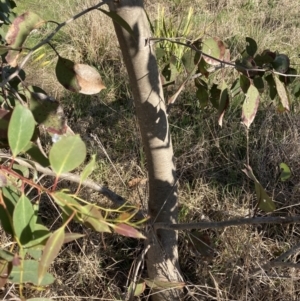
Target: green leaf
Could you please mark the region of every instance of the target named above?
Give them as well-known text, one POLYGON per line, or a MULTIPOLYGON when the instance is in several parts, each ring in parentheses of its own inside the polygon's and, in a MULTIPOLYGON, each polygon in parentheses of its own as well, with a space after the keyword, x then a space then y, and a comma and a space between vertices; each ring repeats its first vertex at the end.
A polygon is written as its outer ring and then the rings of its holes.
POLYGON ((131 292, 134 288, 134 292, 133 295, 135 296, 139 296, 145 291, 146 285, 145 281, 141 280, 139 280, 138 283, 134 284, 132 281, 128 288, 128 292, 131 292))
POLYGON ((46 92, 40 88, 35 86, 28 86, 25 93, 30 110, 31 110, 36 121, 39 125, 43 125, 44 127, 49 133, 61 135, 66 132, 66 119, 64 115, 63 110, 58 101, 48 96, 46 92))
POLYGON ((280 163, 279 167, 280 167, 281 172, 280 177, 281 181, 285 181, 289 179, 291 176, 291 171, 288 165, 284 163, 280 163))
POLYGON ((222 85, 220 99, 218 111, 218 123, 222 128, 222 123, 224 115, 229 103, 229 97, 228 88, 225 82, 223 82, 222 85))
POLYGON ((104 10, 100 8, 97 9, 99 10, 105 14, 109 17, 115 22, 123 28, 133 37, 134 37, 134 33, 130 26, 129 25, 124 19, 114 12, 109 12, 104 10))
POLYGON ((5 45, 0 45, 0 54, 1 56, 7 52, 11 49, 11 47, 3 46, 5 45))
POLYGON ((42 166, 44 167, 48 167, 50 164, 49 159, 43 154, 38 146, 34 143, 30 141, 24 150, 24 152, 28 154, 34 161, 38 163, 42 166))
POLYGON ((46 286, 52 284, 55 280, 55 279, 51 274, 47 273, 45 273, 43 279, 39 282, 38 276, 38 272, 39 264, 37 261, 33 260, 24 260, 22 264, 18 266, 14 266, 10 275, 9 278, 10 281, 19 285, 22 278, 22 283, 31 283, 35 285, 46 286))
POLYGON ((64 242, 63 242, 64 244, 76 240, 85 236, 85 234, 73 233, 65 233, 64 242))
POLYGON ((29 168, 18 164, 14 163, 12 167, 12 169, 24 177, 27 178, 29 177, 29 168))
POLYGON ((43 254, 39 263, 38 270, 38 283, 41 285, 45 275, 50 265, 57 256, 63 244, 64 240, 64 231, 65 231, 64 227, 61 227, 51 234, 51 235, 47 241, 47 242, 43 251, 43 254))
MULTIPOLYGON (((11 24, 11 23, 15 17, 15 13, 12 10, 16 5, 14 1, 12 0, 1 0, 0 3, 0 12, 1 12, 0 16, 0 20, 3 21, 1 25, 6 24, 11 24)), ((2 32, 1 35, 3 38, 2 32)))
POLYGON ((288 111, 290 110, 289 106, 289 102, 288 93, 285 86, 283 84, 275 74, 273 76, 275 83, 277 91, 278 94, 281 101, 281 103, 284 109, 288 111))
POLYGON ((81 183, 87 179, 92 173, 95 170, 96 166, 96 155, 94 155, 96 154, 92 155, 92 157, 90 161, 85 167, 80 176, 80 181, 81 183))
POLYGON ((35 213, 33 209, 33 207, 29 199, 24 195, 22 195, 16 205, 15 208, 13 215, 13 222, 15 234, 18 238, 21 244, 24 245, 28 243, 32 238, 32 230, 30 226, 31 221, 34 217, 35 213))
POLYGON ((1 224, 3 228, 8 234, 13 235, 14 235, 14 232, 12 222, 12 218, 14 209, 16 204, 20 197, 20 195, 16 192, 14 187, 12 186, 8 186, 2 188, 3 199, 6 207, 6 210, 1 204, 0 207, 0 218, 1 224))
POLYGON ((80 91, 80 87, 74 69, 75 63, 68 59, 59 56, 58 59, 55 70, 57 79, 58 80, 60 84, 68 90, 74 92, 78 92, 80 91))
POLYGON ((81 139, 79 135, 63 137, 53 145, 50 151, 49 158, 52 169, 59 175, 65 172, 68 172, 78 167, 85 160, 86 154, 86 147, 84 143, 81 139))
POLYGON ((254 56, 256 52, 258 47, 257 46, 256 41, 249 37, 246 37, 247 46, 246 47, 246 51, 249 56, 254 56))
POLYGON ((5 260, 5 261, 9 262, 13 261, 14 257, 14 254, 6 250, 0 248, 0 258, 5 260))
POLYGON ((255 176, 252 169, 249 165, 245 165, 245 169, 242 170, 248 177, 254 181, 255 185, 255 189, 257 197, 258 203, 258 207, 262 210, 266 212, 273 212, 276 208, 275 204, 271 198, 268 195, 264 189, 255 176))
POLYGON ((277 72, 282 73, 286 73, 288 70, 290 66, 290 61, 288 56, 284 54, 279 54, 279 56, 278 54, 272 63, 271 63, 273 67, 277 72))
POLYGON ((240 87, 245 94, 246 94, 250 86, 250 81, 248 77, 242 74, 240 74, 240 78, 239 79, 240 83, 240 87))
POLYGON ((32 257, 34 259, 38 261, 39 261, 42 255, 42 249, 41 249, 29 248, 31 249, 26 249, 26 253, 32 257))
POLYGON ((272 200, 259 182, 255 182, 255 188, 258 200, 258 207, 262 210, 266 212, 273 212, 276 208, 275 204, 272 200))
POLYGON ((221 92, 221 91, 218 87, 218 85, 214 84, 213 84, 210 90, 210 97, 209 99, 215 109, 216 108, 218 111, 219 107, 219 103, 221 92))
POLYGON ((33 135, 35 126, 35 121, 31 111, 27 108, 21 105, 17 104, 13 111, 9 125, 8 130, 8 142, 14 157, 15 157, 26 148, 33 135))
POLYGON ((237 78, 232 84, 230 89, 231 91, 232 98, 234 98, 240 94, 241 93, 241 89, 240 78, 237 78))
MULTIPOLYGON (((52 196, 54 200, 59 206, 65 215, 68 217, 72 215, 74 211, 78 211, 82 208, 81 204, 70 195, 62 191, 60 191, 53 193, 52 196)), ((74 218, 76 221, 80 221, 81 219, 81 214, 79 213, 77 213, 74 218)))
POLYGON ((269 95, 272 101, 275 97, 276 97, 277 93, 276 85, 272 74, 268 74, 270 75, 265 76, 265 80, 266 80, 269 86, 269 95))
POLYGON ((200 85, 199 84, 198 89, 196 92, 196 96, 198 99, 200 103, 200 105, 202 109, 206 107, 208 104, 209 95, 208 94, 207 87, 205 87, 200 85))
POLYGON ((170 63, 166 65, 162 71, 163 79, 162 85, 163 84, 165 86, 170 84, 174 82, 178 75, 178 71, 175 64, 172 62, 170 62, 170 63))
POLYGON ((257 67, 256 63, 252 57, 251 56, 247 56, 246 58, 244 55, 242 59, 237 59, 235 63, 236 67, 236 70, 240 72, 246 76, 250 78, 252 78, 259 73, 258 72, 250 69, 256 69, 257 67))
MULTIPOLYGON (((15 18, 7 33, 5 38, 8 46, 13 48, 17 48, 21 47, 28 36, 32 30, 40 27, 44 22, 38 15, 32 12, 27 12, 15 18)), ((17 64, 17 59, 19 55, 20 51, 18 50, 9 50, 9 51, 5 58, 8 63, 14 68, 17 64)))
POLYGON ((95 205, 89 204, 87 205, 82 207, 81 210, 83 223, 87 226, 93 229, 98 232, 106 232, 110 233, 111 232, 108 226, 104 221, 103 217, 100 211, 95 205))
POLYGON ((300 81, 297 81, 293 87, 293 93, 295 97, 299 97, 300 95, 300 81))
POLYGON ((199 60, 197 72, 200 73, 207 78, 209 76, 208 67, 209 67, 205 61, 203 57, 201 57, 200 62, 199 60))
POLYGON ((24 248, 32 248, 39 247, 45 243, 46 239, 50 236, 50 232, 48 228, 45 226, 37 223, 33 227, 31 224, 32 230, 32 238, 28 243, 24 245, 24 248))
POLYGON ((259 104, 260 96, 259 98, 259 93, 255 86, 251 84, 246 94, 242 109, 242 121, 247 128, 249 128, 254 119, 256 115, 259 104))
POLYGON ((155 49, 156 59, 158 60, 164 57, 167 53, 163 48, 157 47, 155 49))
POLYGON ((194 52, 191 48, 190 50, 186 51, 183 55, 181 59, 182 63, 184 65, 186 73, 190 73, 194 70, 195 66, 194 60, 195 50, 194 52))
MULTIPOLYGON (((206 54, 212 56, 212 57, 220 60, 223 59, 225 52, 225 46, 223 42, 220 39, 216 38, 209 38, 203 41, 203 46, 202 48, 203 54, 206 54)), ((208 57, 204 55, 203 58, 204 58, 205 62, 211 65, 218 65, 221 63, 220 62, 208 57)))
POLYGON ((267 49, 263 51, 261 55, 257 54, 254 59, 256 63, 259 67, 262 67, 266 69, 271 69, 271 64, 274 60, 276 57, 276 53, 271 51, 268 49, 267 49))
POLYGON ((255 76, 253 80, 253 84, 257 89, 260 92, 258 93, 263 93, 264 91, 264 84, 263 80, 261 76, 255 76))

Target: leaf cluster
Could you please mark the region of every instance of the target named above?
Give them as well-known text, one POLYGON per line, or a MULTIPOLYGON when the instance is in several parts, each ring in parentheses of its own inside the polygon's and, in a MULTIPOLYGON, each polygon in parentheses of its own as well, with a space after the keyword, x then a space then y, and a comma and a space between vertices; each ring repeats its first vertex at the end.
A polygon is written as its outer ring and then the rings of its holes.
MULTIPOLYGON (((300 82, 298 79, 297 70, 291 67, 290 59, 287 55, 267 49, 257 54, 258 47, 256 42, 250 37, 246 37, 246 48, 240 53, 240 57, 233 62, 230 59, 230 51, 222 40, 216 37, 210 37, 206 39, 200 39, 190 44, 185 45, 191 50, 185 53, 181 61, 184 68, 188 73, 187 79, 180 86, 178 90, 168 101, 169 105, 174 103, 179 93, 188 82, 188 80, 193 79, 196 89, 196 96, 200 103, 200 107, 204 109, 210 106, 217 110, 218 114, 218 124, 222 126, 224 114, 229 105, 237 99, 242 97, 243 101, 241 118, 244 125, 249 128, 255 117, 260 104, 262 100, 268 98, 276 107, 279 113, 290 111, 294 100, 300 97, 300 82), (225 68, 231 68, 232 76, 226 76, 226 81, 222 75, 225 68)), ((171 60, 166 67, 162 68, 163 83, 173 84, 178 77, 179 72, 175 67, 171 60)), ((181 45, 184 43, 168 40, 181 45)))
MULTIPOLYGON (((36 86, 29 86, 25 84, 26 73, 19 68, 19 62, 25 42, 32 30, 41 28, 46 22, 33 12, 27 12, 10 21, 11 11, 14 1, 1 1, 1 6, 5 7, 0 15, 0 20, 9 25, 0 49, 2 57, 1 71, 3 80, 0 95, 0 145, 9 152, 0 154, 0 222, 4 232, 11 237, 10 247, 0 248, 0 288, 4 286, 8 281, 19 284, 21 297, 24 284, 36 287, 42 287, 51 284, 55 279, 48 271, 51 264, 60 252, 63 245, 84 236, 83 234, 69 232, 68 225, 72 220, 96 231, 109 233, 114 232, 128 237, 145 238, 137 229, 145 220, 137 222, 135 218, 138 208, 125 204, 117 209, 106 209, 90 203, 79 196, 80 190, 83 184, 97 167, 96 156, 92 155, 90 161, 82 168, 78 187, 75 193, 59 189, 57 185, 59 179, 78 168, 86 161, 87 152, 85 144, 79 135, 75 135, 68 125, 62 108, 59 102, 50 96, 42 89, 36 86), (46 195, 60 210, 60 226, 54 232, 40 220, 40 199, 46 195), (41 183, 37 167, 46 168, 55 176, 51 186, 41 183), (43 132, 47 133, 52 139, 52 145, 46 151, 41 144, 40 137, 43 132), (29 193, 34 190, 34 200, 29 198, 29 193), (19 162, 25 162, 33 168, 25 167, 19 162)), ((58 82, 70 91, 85 94, 96 94, 105 88, 98 71, 93 67, 76 63, 59 55, 55 49, 51 46, 57 55, 56 73, 58 82)))

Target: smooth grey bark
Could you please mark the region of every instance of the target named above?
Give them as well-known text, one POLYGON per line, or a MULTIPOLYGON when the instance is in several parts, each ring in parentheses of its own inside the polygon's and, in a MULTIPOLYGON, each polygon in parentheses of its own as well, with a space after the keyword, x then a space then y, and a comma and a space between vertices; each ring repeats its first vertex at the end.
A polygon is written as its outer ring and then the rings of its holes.
MULTIPOLYGON (((143 0, 120 0, 109 3, 110 10, 115 12, 127 22, 134 32, 134 36, 130 35, 126 30, 114 22, 115 29, 129 77, 144 148, 146 154, 149 182, 149 194, 148 207, 150 218, 149 230, 147 234, 147 243, 151 244, 147 256, 147 270, 149 278, 155 280, 176 282, 182 281, 178 262, 177 231, 160 229, 155 232, 152 227, 153 223, 160 222, 177 223, 177 194, 175 170, 173 159, 173 151, 162 87, 157 64, 153 48, 146 43, 146 39, 150 37, 150 28, 143 7, 143 0)), ((152 300, 180 300, 182 291, 177 289, 165 289, 161 292, 153 291, 152 300)))

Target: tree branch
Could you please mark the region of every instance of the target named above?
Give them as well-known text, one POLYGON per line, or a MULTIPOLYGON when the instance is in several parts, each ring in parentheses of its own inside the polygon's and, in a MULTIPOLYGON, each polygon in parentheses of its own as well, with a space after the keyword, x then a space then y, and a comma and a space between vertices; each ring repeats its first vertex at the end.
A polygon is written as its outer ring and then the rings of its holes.
POLYGON ((232 226, 250 225, 259 224, 267 224, 265 223, 274 224, 281 224, 296 223, 300 222, 300 216, 296 216, 280 217, 266 217, 244 218, 240 218, 229 220, 218 222, 209 222, 205 221, 196 223, 170 224, 166 223, 154 223, 154 229, 181 230, 201 229, 212 228, 222 228, 232 226))
POLYGON ((93 10, 97 9, 103 5, 108 3, 112 0, 104 0, 99 3, 82 11, 74 16, 68 20, 58 24, 54 31, 50 34, 49 33, 48 37, 43 40, 31 49, 24 59, 18 67, 16 71, 14 72, 7 78, 0 83, 0 88, 4 87, 8 82, 18 75, 21 70, 25 65, 35 50, 36 50, 45 44, 47 44, 60 29, 66 25, 77 19, 83 15, 93 10))
MULTIPOLYGON (((126 203, 126 200, 121 196, 117 194, 108 188, 102 185, 98 184, 91 180, 86 180, 82 182, 81 183, 80 176, 80 175, 69 173, 63 173, 58 177, 62 180, 66 180, 83 185, 84 186, 92 189, 103 195, 109 199, 115 204, 118 206, 120 206, 126 203)), ((45 175, 56 177, 57 175, 49 168, 44 167, 37 163, 32 161, 30 163, 20 158, 14 158, 14 161, 23 166, 33 170, 38 170, 36 171, 40 172, 45 175)), ((9 155, 4 153, 0 153, 0 158, 3 158, 12 159, 9 155)))
POLYGON ((212 59, 220 63, 221 67, 226 65, 230 67, 236 68, 237 67, 244 70, 245 71, 249 71, 264 72, 269 71, 273 73, 274 74, 279 75, 285 77, 292 77, 297 78, 295 77, 300 77, 300 74, 297 75, 293 74, 287 74, 278 72, 274 70, 272 70, 261 68, 248 68, 238 64, 230 62, 231 61, 225 61, 214 57, 205 53, 201 50, 200 50, 196 47, 189 41, 188 43, 177 41, 178 38, 159 38, 153 37, 155 38, 150 38, 146 39, 146 43, 148 43, 152 41, 168 41, 175 44, 181 45, 183 46, 191 49, 205 57, 212 59))

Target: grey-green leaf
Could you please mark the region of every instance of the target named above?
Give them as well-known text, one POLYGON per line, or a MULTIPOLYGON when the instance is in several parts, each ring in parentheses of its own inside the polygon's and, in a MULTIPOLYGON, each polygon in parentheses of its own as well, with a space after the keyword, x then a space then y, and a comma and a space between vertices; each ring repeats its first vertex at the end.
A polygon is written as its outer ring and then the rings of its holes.
POLYGON ((35 121, 31 111, 27 108, 21 105, 17 104, 14 109, 9 123, 8 130, 8 142, 14 157, 15 157, 26 148, 33 135, 35 126, 35 121))
POLYGON ((76 136, 71 136, 63 137, 57 142, 51 148, 49 156, 50 164, 53 170, 59 175, 65 172, 68 172, 78 167, 85 160, 86 154, 86 148, 85 144, 82 140, 79 135, 74 135, 76 136))
POLYGON ((0 248, 0 258, 4 259, 4 260, 9 262, 13 260, 14 258, 14 254, 6 250, 0 248))
POLYGON ((53 283, 55 279, 51 274, 47 273, 44 276, 41 282, 39 284, 38 281, 38 267, 39 263, 37 261, 33 260, 24 260, 23 264, 22 264, 18 266, 14 266, 12 271, 9 277, 9 280, 14 283, 19 284, 21 280, 23 284, 24 283, 31 283, 35 285, 47 286, 53 283))
POLYGON ((96 155, 94 155, 96 154, 92 155, 92 157, 90 161, 85 167, 80 176, 80 182, 82 182, 86 180, 92 173, 94 170, 96 166, 96 155))
POLYGON ((262 210, 266 212, 273 212, 276 208, 275 204, 272 199, 267 193, 259 182, 255 182, 255 188, 258 200, 258 207, 262 210))
POLYGON ((38 270, 38 280, 39 284, 41 284, 45 276, 50 265, 59 253, 64 241, 64 227, 61 227, 54 232, 52 233, 47 242, 43 251, 43 254, 40 260, 38 270))
POLYGON ((218 112, 219 116, 218 119, 218 123, 222 128, 222 124, 224 115, 229 103, 229 97, 228 88, 225 82, 222 83, 222 87, 221 89, 222 91, 220 95, 220 98, 218 112))
POLYGON ((33 207, 29 199, 24 195, 22 195, 16 205, 15 208, 13 215, 13 223, 15 235, 16 235, 22 245, 24 245, 29 242, 32 238, 32 230, 30 226, 31 220, 34 219, 35 213, 33 209, 33 207))
POLYGON ((256 41, 249 37, 246 37, 247 46, 246 47, 247 54, 250 56, 254 56, 256 52, 258 47, 257 46, 256 41))
POLYGON ((275 204, 272 199, 267 193, 259 182, 255 176, 251 167, 252 166, 246 165, 245 164, 245 169, 242 170, 248 177, 254 181, 255 185, 255 189, 257 197, 258 203, 258 207, 262 210, 266 212, 273 212, 276 208, 275 204))

